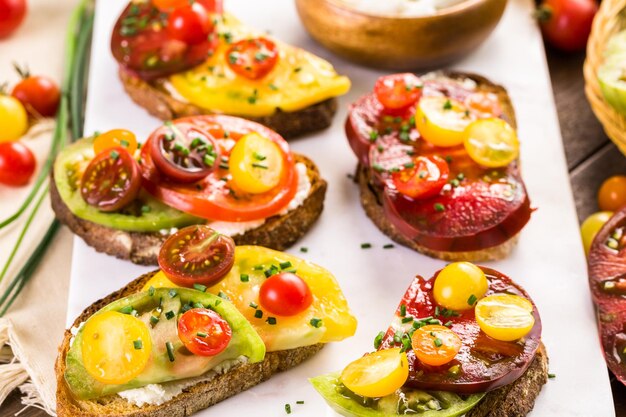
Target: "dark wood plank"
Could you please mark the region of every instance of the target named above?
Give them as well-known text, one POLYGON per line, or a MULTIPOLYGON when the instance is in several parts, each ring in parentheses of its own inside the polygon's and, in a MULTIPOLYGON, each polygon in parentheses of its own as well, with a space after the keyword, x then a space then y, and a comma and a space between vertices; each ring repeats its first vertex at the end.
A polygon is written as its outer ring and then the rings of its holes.
POLYGON ((6 401, 2 406, 0 413, 0 417, 6 417, 13 416, 17 413, 23 410, 20 414, 20 417, 45 417, 49 415, 38 408, 30 407, 24 410, 24 406, 20 403, 20 393, 16 390, 8 397, 6 401))

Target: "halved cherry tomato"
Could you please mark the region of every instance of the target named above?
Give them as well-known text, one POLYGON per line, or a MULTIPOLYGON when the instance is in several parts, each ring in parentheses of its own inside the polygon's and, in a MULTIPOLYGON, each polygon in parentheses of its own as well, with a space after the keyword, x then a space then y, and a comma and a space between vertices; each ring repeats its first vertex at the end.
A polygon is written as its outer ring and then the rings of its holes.
POLYGON ((143 371, 151 357, 152 347, 152 341, 148 327, 144 322, 133 316, 114 311, 107 311, 93 316, 87 321, 83 329, 81 349, 84 366, 88 373, 99 382, 106 384, 125 384, 137 376, 143 371))
POLYGON ((278 48, 274 42, 264 37, 247 39, 236 42, 226 51, 226 56, 228 64, 234 72, 244 77, 254 80, 262 78, 268 74, 275 66, 279 57, 278 48))
POLYGON ((217 144, 211 134, 189 123, 167 123, 154 133, 148 145, 152 159, 159 171, 174 181, 183 182, 194 182, 206 177, 213 169, 219 156, 217 144))
POLYGON ((456 262, 448 265, 442 269, 436 277, 433 287, 433 296, 438 304, 450 310, 465 310, 473 308, 475 303, 483 297, 488 290, 489 284, 484 272, 477 266, 469 262, 456 262))
POLYGON ((435 366, 441 366, 453 360, 459 351, 462 345, 462 341, 454 331, 447 327, 439 325, 427 325, 416 330, 413 334, 411 342, 413 350, 417 358, 422 362, 428 365, 435 366))
POLYGON ((207 40, 209 35, 213 30, 213 26, 211 18, 206 9, 199 2, 195 2, 186 6, 174 9, 169 15, 167 23, 167 31, 171 38, 182 41, 190 45, 195 45, 203 42, 207 40))
POLYGON ((471 159, 478 164, 486 167, 495 168, 506 166, 518 158, 519 154, 519 141, 516 132, 507 122, 502 119, 496 118, 483 118, 475 121, 468 125, 465 131, 464 145, 467 152, 471 159))
POLYGON ((409 376, 409 366, 407 357, 405 352, 401 352, 399 348, 391 348, 370 353, 350 363, 342 372, 340 378, 341 382, 351 391, 359 395, 366 397, 383 397, 391 394, 404 385, 409 376))
POLYGON ((601 211, 593 214, 587 217, 583 222, 581 226, 581 236, 586 254, 589 254, 590 249, 594 239, 597 234, 604 225, 613 216, 613 212, 607 211, 601 211))
POLYGON ((417 129, 424 139, 435 146, 448 147, 459 145, 463 143, 465 129, 473 120, 472 114, 464 104, 456 100, 442 96, 423 97, 418 103, 415 117, 417 129))
POLYGON ((93 142, 94 150, 96 155, 106 150, 117 147, 125 148, 129 154, 134 155, 134 154, 138 147, 136 137, 133 132, 123 129, 114 129, 100 134, 95 137, 93 142))
POLYGON ((598 204, 601 211, 617 211, 626 205, 626 176, 618 175, 609 178, 603 182, 598 192, 598 204))
POLYGON ((34 117, 51 117, 56 114, 60 100, 60 90, 56 82, 50 78, 45 76, 31 76, 29 72, 16 67, 22 79, 13 89, 11 95, 19 100, 24 106, 30 115, 34 117))
POLYGON ((30 180, 36 168, 36 161, 34 156, 28 147, 19 142, 5 142, 0 144, 0 183, 12 186, 21 186, 27 184, 30 180))
POLYGON ((286 272, 281 272, 270 277, 262 283, 259 292, 259 300, 262 307, 273 314, 281 316, 292 316, 304 311, 311 305, 313 300, 311 290, 305 281, 294 273, 286 272))
POLYGON ((11 34, 20 26, 26 14, 27 8, 26 0, 0 0, 0 39, 8 37, 11 34))
POLYGON ((134 200, 137 196, 141 187, 141 176, 137 162, 133 158, 124 148, 117 147, 98 154, 89 164, 82 176, 80 189, 83 199, 90 205, 95 207, 104 212, 111 212, 119 210, 134 200))
POLYGON ((201 308, 194 308, 184 313, 179 319, 178 324, 178 334, 180 339, 188 350, 197 355, 202 356, 214 356, 225 350, 229 343, 232 337, 232 331, 228 322, 222 318, 219 314, 212 310, 201 308))
POLYGON ((221 234, 207 226, 201 225, 194 225, 182 229, 172 235, 163 243, 158 256, 158 264, 169 279, 178 285, 191 288, 195 284, 210 286, 220 281, 230 270, 234 263, 235 244, 232 238, 221 234))
POLYGON ((448 163, 442 158, 435 156, 419 156, 414 158, 414 163, 407 165, 400 171, 392 174, 393 183, 399 192, 409 197, 417 199, 425 199, 437 195, 448 181, 449 171, 448 163))
POLYGON ((423 85, 422 81, 415 75, 411 73, 401 73, 380 77, 376 82, 374 89, 376 96, 381 104, 387 109, 395 110, 405 108, 415 103, 420 99, 423 85))
POLYGON ((240 189, 246 192, 255 194, 267 192, 278 185, 283 174, 284 166, 284 161, 280 148, 271 140, 262 136, 257 133, 250 133, 241 138, 232 149, 229 161, 229 166, 234 184, 240 189))
POLYGON ((500 117, 502 114, 502 108, 499 100, 496 94, 483 92, 474 92, 467 97, 464 102, 465 106, 478 118, 500 117))
POLYGON ((519 339, 529 333, 533 327, 535 322, 533 314, 533 304, 526 298, 517 295, 502 293, 504 294, 493 294, 482 299, 477 304, 475 310, 475 317, 482 331, 494 339, 502 341, 513 341, 519 339))
POLYGON ((5 95, 0 91, 0 142, 13 141, 17 140, 27 132, 28 128, 28 115, 22 103, 14 97, 5 95))

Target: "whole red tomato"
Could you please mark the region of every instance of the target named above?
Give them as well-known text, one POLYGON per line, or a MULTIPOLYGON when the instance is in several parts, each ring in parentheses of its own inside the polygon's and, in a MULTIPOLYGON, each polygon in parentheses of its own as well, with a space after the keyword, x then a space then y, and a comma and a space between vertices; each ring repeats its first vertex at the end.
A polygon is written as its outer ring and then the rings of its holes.
POLYGON ((0 183, 12 186, 21 186, 27 184, 35 171, 36 163, 35 157, 29 148, 19 142, 4 142, 0 144, 0 183))
POLYGON ((34 117, 51 117, 56 114, 60 99, 60 91, 56 82, 48 77, 42 76, 31 76, 28 72, 18 67, 16 67, 22 79, 14 88, 11 95, 19 100, 24 106, 30 115, 34 117))
POLYGON ((23 20, 26 13, 27 6, 26 5, 26 0, 0 0, 0 39, 7 37, 16 30, 23 20))
POLYGON ((598 7, 594 0, 546 0, 542 2, 537 11, 537 15, 545 40, 554 47, 564 51, 571 52, 579 51, 585 49, 591 29, 592 22, 598 7))

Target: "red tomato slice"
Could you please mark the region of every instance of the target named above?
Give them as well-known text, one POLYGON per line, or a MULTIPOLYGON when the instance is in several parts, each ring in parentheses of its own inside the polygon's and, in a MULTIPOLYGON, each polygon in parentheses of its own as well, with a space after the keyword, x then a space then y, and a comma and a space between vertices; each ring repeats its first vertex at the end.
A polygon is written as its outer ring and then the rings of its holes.
POLYGON ((304 311, 311 305, 313 300, 311 291, 306 282, 298 276, 292 273, 287 272, 283 272, 270 277, 262 283, 259 292, 259 299, 261 306, 271 313, 280 316, 292 316, 304 311))
POLYGON ((376 83, 374 89, 376 95, 381 104, 387 109, 403 109, 417 102, 421 95, 421 91, 423 84, 421 80, 415 75, 411 73, 403 73, 384 76, 379 78, 376 83))
POLYGON ((200 3, 193 3, 186 6, 178 8, 172 11, 168 17, 167 32, 172 38, 187 43, 185 44, 194 45, 199 44, 207 40, 208 36, 213 30, 213 25, 208 11, 200 3))
POLYGON ((133 201, 137 196, 141 187, 141 177, 138 165, 131 155, 123 147, 115 147, 99 154, 89 163, 82 177, 80 190, 83 198, 88 204, 106 212, 117 211, 133 201))
POLYGON ((226 52, 227 61, 231 69, 238 74, 244 77, 254 80, 262 78, 270 72, 276 65, 279 55, 277 46, 274 42, 266 38, 262 38, 247 39, 234 43, 226 52))
POLYGON ((207 286, 213 285, 220 281, 230 270, 234 263, 235 243, 230 237, 220 234, 207 226, 201 225, 194 225, 182 229, 172 235, 163 243, 158 256, 159 266, 168 278, 177 285, 191 288, 196 284, 201 284, 207 286))
POLYGON ((198 116, 180 119, 172 122, 176 127, 180 124, 191 124, 200 130, 208 133, 215 138, 220 155, 219 166, 203 179, 193 184, 172 183, 163 177, 156 167, 148 150, 158 131, 152 134, 142 149, 142 162, 141 167, 144 179, 144 188, 162 202, 179 210, 207 219, 233 222, 265 219, 280 212, 294 197, 297 191, 298 175, 295 169, 295 162, 286 141, 275 132, 259 124, 235 117, 234 116, 198 116), (284 158, 284 173, 277 186, 265 193, 253 194, 246 193, 237 188, 230 177, 228 167, 228 158, 234 143, 246 134, 254 131, 275 142, 281 150, 284 158))
POLYGON ((225 350, 229 343, 232 337, 232 330, 228 322, 222 318, 219 314, 212 310, 201 308, 194 308, 184 313, 180 318, 178 322, 178 336, 188 350, 197 355, 202 356, 214 356, 225 350))
POLYGON ((414 162, 407 164, 403 170, 393 173, 392 178, 393 183, 397 190, 404 195, 415 199, 428 198, 437 195, 448 181, 449 173, 449 166, 445 160, 436 156, 419 156, 414 158, 414 162))

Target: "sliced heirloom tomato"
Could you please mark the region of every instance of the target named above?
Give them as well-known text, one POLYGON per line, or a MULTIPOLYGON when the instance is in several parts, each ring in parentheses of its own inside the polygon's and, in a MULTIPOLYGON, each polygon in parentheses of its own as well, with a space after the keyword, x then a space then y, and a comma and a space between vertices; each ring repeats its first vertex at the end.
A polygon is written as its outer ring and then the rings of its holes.
POLYGON ((279 57, 279 53, 277 45, 272 41, 263 37, 246 39, 236 42, 226 51, 226 59, 229 66, 235 73, 251 80, 256 80, 264 77, 275 67, 279 57))
POLYGON ((178 325, 178 333, 179 337, 187 349, 193 353, 200 356, 214 356, 225 350, 229 343, 232 337, 232 330, 228 322, 221 317, 213 310, 202 308, 194 308, 187 311, 179 318, 178 325))
POLYGON ((105 212, 113 212, 119 210, 134 200, 137 196, 141 188, 141 175, 137 163, 125 148, 117 147, 106 150, 95 157, 86 168, 81 180, 80 191, 83 198, 88 204, 105 212))
POLYGON ((379 102, 388 110, 394 110, 403 109, 417 102, 420 98, 423 85, 422 81, 415 75, 411 73, 405 73, 401 74, 396 74, 380 77, 376 82, 374 89, 375 94, 379 102))
POLYGON ((164 178, 157 168, 148 149, 152 147, 151 142, 162 134, 162 130, 158 130, 151 135, 147 143, 142 149, 142 172, 144 179, 144 188, 163 203, 182 211, 206 219, 232 222, 264 219, 275 215, 287 206, 297 193, 298 177, 294 159, 285 140, 275 132, 259 124, 235 117, 227 116, 197 116, 173 121, 172 126, 190 125, 211 135, 216 140, 219 158, 217 168, 211 171, 208 176, 193 184, 174 183, 164 178), (233 179, 229 164, 230 153, 238 141, 252 132, 272 141, 281 150, 283 170, 276 187, 262 193, 250 193, 239 188, 233 179))
POLYGON ((408 163, 404 165, 404 169, 392 174, 393 184, 400 193, 408 197, 416 199, 424 199, 437 195, 448 181, 449 173, 449 168, 447 162, 441 158, 434 156, 419 156, 414 158, 414 162, 408 163))
POLYGON ((210 286, 215 284, 225 277, 232 267, 234 263, 235 244, 232 238, 221 234, 207 226, 201 225, 185 227, 169 237, 163 244, 160 250, 158 258, 159 266, 169 279, 179 286, 192 287, 197 284, 206 286, 210 286))

